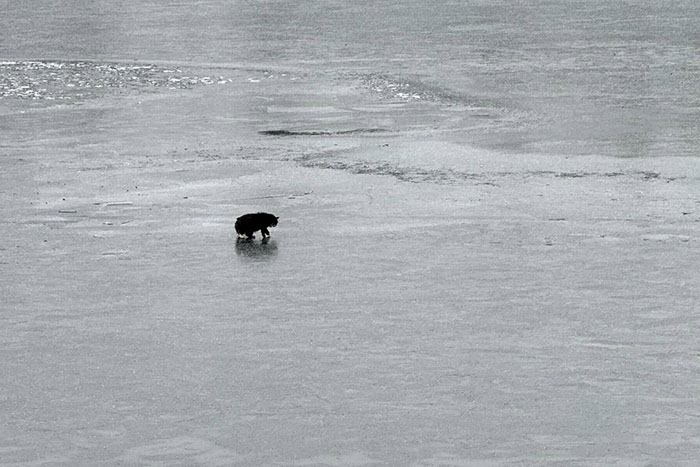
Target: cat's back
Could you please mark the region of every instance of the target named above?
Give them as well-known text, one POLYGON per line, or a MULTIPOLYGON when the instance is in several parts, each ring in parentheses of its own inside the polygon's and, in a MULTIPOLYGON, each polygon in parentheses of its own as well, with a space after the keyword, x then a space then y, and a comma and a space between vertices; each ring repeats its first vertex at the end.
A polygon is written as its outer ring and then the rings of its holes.
POLYGON ((237 225, 238 224, 246 224, 254 221, 257 216, 261 213, 249 213, 238 217, 236 220, 237 225))

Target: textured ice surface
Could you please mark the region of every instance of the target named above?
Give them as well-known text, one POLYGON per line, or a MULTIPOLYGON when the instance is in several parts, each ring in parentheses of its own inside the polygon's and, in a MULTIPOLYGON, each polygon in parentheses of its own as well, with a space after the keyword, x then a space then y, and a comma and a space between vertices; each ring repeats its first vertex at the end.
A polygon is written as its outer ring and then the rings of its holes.
POLYGON ((179 68, 167 69, 150 64, 124 63, 103 63, 87 61, 10 61, 0 63, 0 99, 28 99, 38 101, 77 101, 123 93, 129 91, 153 92, 155 88, 180 89, 187 89, 197 85, 225 84, 227 80, 222 76, 215 77, 207 76, 189 76, 179 68))
POLYGON ((697 163, 691 159, 519 158, 428 139, 430 132, 403 132, 396 108, 350 115, 340 123, 331 111, 268 117, 258 93, 274 97, 281 105, 322 107, 340 91, 314 84, 315 98, 289 77, 262 78, 254 93, 236 71, 232 84, 143 100, 141 95, 92 105, 40 110, 4 121, 6 154, 2 161, 3 206, 2 421, 0 429, 4 465, 597 465, 694 464, 697 444, 697 252, 694 245, 698 230, 697 163), (301 120, 316 128, 357 128, 357 120, 385 120, 397 116, 392 132, 283 137, 259 135, 264 128, 294 126, 301 120), (262 210, 281 216, 269 242, 236 243, 233 222, 238 215, 262 210), (26 137, 26 123, 55 130, 26 137))

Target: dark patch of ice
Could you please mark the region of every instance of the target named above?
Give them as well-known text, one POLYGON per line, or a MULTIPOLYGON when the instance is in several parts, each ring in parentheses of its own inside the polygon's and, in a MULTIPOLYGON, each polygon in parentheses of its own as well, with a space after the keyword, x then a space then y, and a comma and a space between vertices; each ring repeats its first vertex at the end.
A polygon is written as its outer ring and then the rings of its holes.
POLYGON ((259 134, 269 136, 279 136, 283 137, 294 136, 340 136, 344 135, 367 134, 385 132, 389 130, 378 128, 356 128, 358 129, 332 131, 322 130, 295 130, 277 129, 260 131, 259 134))
POLYGON ((307 167, 341 170, 355 174, 387 175, 392 176, 402 181, 419 183, 424 182, 443 184, 456 184, 466 182, 470 182, 480 185, 486 185, 497 186, 498 180, 509 178, 515 179, 520 178, 605 178, 620 177, 639 178, 643 181, 672 181, 676 179, 665 177, 656 172, 641 171, 619 172, 586 172, 528 171, 519 172, 513 171, 496 171, 474 172, 465 171, 452 168, 426 168, 411 166, 398 166, 384 161, 348 160, 340 160, 335 157, 322 154, 306 154, 294 160, 301 165, 307 167))

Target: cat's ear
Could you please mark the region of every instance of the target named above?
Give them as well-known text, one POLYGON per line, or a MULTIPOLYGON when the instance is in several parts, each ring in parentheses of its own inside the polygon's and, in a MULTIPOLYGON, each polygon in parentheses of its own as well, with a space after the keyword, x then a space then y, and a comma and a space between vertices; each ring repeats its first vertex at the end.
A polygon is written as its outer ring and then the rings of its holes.
POLYGON ((276 218, 274 219, 279 220, 279 217, 277 216, 274 217, 276 218))

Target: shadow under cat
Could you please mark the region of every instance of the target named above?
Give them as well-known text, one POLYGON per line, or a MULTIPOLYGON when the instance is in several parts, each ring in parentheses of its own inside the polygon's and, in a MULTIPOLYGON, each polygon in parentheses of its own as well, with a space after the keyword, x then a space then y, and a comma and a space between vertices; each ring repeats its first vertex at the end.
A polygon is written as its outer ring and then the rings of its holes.
POLYGON ((276 241, 266 237, 259 241, 248 238, 241 238, 237 238, 235 247, 237 255, 246 258, 254 260, 266 260, 270 259, 276 255, 278 247, 276 241))

